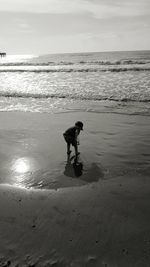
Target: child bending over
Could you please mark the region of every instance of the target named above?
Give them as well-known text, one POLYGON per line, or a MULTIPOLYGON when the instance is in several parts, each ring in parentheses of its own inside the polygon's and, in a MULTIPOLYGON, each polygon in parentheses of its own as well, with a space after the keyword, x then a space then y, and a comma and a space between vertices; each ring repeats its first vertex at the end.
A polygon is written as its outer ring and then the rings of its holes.
POLYGON ((67 153, 69 156, 71 152, 70 147, 71 145, 74 146, 76 158, 80 153, 78 151, 78 147, 79 143, 77 137, 78 139, 78 135, 79 135, 81 130, 83 130, 83 123, 81 121, 77 121, 75 124, 75 126, 71 127, 68 129, 67 129, 63 135, 65 140, 67 144, 67 153))

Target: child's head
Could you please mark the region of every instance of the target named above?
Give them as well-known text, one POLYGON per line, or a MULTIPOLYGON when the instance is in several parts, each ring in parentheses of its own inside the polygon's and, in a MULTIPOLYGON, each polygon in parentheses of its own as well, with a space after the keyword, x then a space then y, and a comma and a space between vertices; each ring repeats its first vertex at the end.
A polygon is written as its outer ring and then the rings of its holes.
POLYGON ((83 123, 81 121, 77 121, 75 124, 75 126, 79 128, 81 130, 83 130, 83 123))

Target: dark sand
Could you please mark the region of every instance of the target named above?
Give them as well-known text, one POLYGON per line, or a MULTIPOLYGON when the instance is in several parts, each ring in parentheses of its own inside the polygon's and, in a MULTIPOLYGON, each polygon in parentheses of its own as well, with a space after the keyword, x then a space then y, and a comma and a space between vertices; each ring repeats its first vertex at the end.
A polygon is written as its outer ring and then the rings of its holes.
POLYGON ((0 266, 58 266, 75 267, 90 266, 99 267, 104 266, 119 267, 126 266, 146 267, 150 266, 150 205, 149 152, 148 117, 142 120, 132 117, 107 114, 69 113, 51 115, 45 114, 2 112, 0 119, 0 144, 1 148, 0 155, 1 159, 0 166, 0 266), (80 148, 81 154, 80 160, 83 164, 83 170, 77 173, 73 168, 72 163, 67 167, 66 146, 62 137, 62 132, 69 126, 78 119, 85 121, 85 129, 80 138, 81 142, 80 148))

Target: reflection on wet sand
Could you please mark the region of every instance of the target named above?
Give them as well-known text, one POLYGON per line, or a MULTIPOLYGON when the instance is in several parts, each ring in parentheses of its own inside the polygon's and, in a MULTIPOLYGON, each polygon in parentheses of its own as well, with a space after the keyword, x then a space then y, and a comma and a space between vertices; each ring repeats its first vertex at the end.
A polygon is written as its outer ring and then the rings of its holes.
POLYGON ((67 159, 67 164, 66 164, 64 173, 66 176, 73 177, 78 177, 82 176, 83 168, 83 163, 78 161, 77 157, 73 156, 74 157, 70 157, 70 154, 67 159))
POLYGON ((9 184, 15 186, 28 189, 32 188, 41 189, 47 188, 48 189, 56 189, 65 187, 80 186, 90 183, 96 182, 104 177, 104 170, 100 164, 96 163, 87 162, 86 157, 82 156, 78 156, 78 159, 74 156, 68 156, 65 165, 64 175, 62 175, 62 165, 60 166, 58 162, 57 168, 51 166, 51 158, 47 165, 43 167, 40 161, 33 157, 24 156, 26 157, 13 156, 15 158, 3 162, 3 167, 1 170, 1 183, 9 184))
POLYGON ((32 173, 35 169, 35 164, 36 166, 34 159, 26 157, 22 157, 22 158, 13 159, 12 163, 11 164, 12 177, 13 181, 13 185, 18 186, 24 188, 29 188, 31 184, 32 180, 31 175, 32 177, 32 173))
POLYGON ((83 163, 80 159, 80 157, 76 158, 78 157, 72 156, 73 157, 68 156, 67 161, 65 168, 64 175, 70 177, 75 178, 80 177, 78 178, 88 183, 96 182, 104 177, 104 170, 97 165, 97 164, 93 162, 90 166, 91 167, 86 166, 85 169, 83 168, 84 164, 83 163))
POLYGON ((17 173, 25 173, 29 171, 31 167, 30 165, 30 161, 29 158, 20 158, 16 160, 15 160, 12 166, 12 170, 17 173))

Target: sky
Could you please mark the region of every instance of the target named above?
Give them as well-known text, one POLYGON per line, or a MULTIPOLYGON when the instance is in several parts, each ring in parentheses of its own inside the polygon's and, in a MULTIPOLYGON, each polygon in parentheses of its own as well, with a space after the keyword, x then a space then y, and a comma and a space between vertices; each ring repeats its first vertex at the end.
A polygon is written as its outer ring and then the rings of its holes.
POLYGON ((0 0, 0 51, 4 51, 9 54, 37 54, 60 53, 85 52, 115 51, 138 50, 150 50, 150 0, 0 0))

